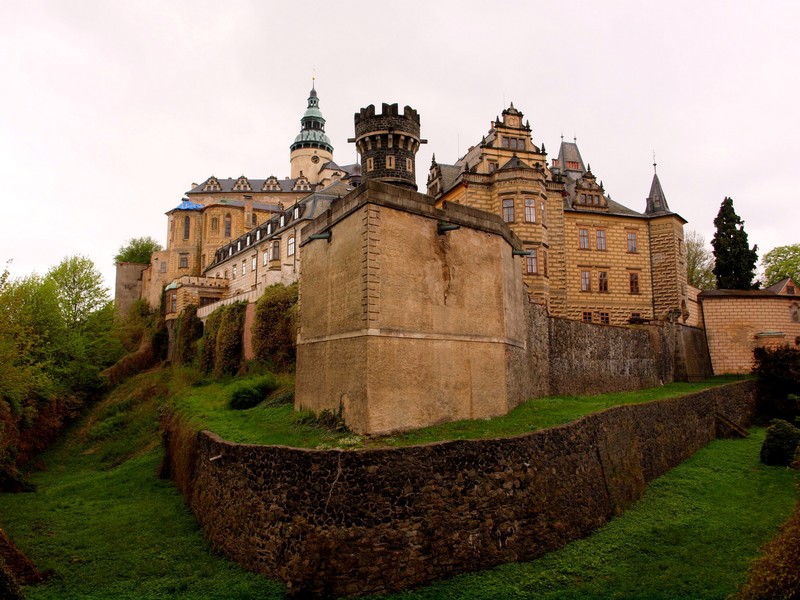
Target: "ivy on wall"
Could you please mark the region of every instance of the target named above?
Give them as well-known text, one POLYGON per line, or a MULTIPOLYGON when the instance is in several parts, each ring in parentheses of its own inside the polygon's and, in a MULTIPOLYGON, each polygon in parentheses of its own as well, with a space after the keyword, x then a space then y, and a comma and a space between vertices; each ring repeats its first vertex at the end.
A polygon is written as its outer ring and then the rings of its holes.
POLYGON ((252 331, 253 343, 255 359, 266 364, 277 370, 290 370, 294 368, 296 348, 297 314, 298 288, 297 284, 287 286, 276 284, 265 289, 264 294, 258 299, 252 331))

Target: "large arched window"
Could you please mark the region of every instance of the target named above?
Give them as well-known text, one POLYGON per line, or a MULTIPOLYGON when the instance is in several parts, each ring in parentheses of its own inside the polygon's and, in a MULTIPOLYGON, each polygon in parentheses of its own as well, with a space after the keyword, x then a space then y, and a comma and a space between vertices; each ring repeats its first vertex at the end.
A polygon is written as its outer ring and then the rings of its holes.
POLYGON ((190 238, 191 224, 190 218, 189 216, 185 216, 184 218, 183 237, 184 240, 188 240, 190 238))
POLYGON ((225 231, 224 233, 225 237, 231 237, 231 217, 230 213, 229 213, 225 215, 224 224, 225 231))
POLYGON ((218 233, 219 229, 219 220, 216 216, 211 218, 211 229, 212 233, 218 233))

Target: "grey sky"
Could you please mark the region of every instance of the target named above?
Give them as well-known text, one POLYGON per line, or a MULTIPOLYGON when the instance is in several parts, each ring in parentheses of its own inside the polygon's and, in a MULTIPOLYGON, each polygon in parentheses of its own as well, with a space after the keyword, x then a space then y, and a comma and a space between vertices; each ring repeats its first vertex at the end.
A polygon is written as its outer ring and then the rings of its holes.
POLYGON ((799 242, 794 172, 798 158, 800 87, 797 62, 800 57, 800 2, 471 2, 252 2, 0 0, 4 29, 0 39, 0 173, 3 215, 0 237, 0 262, 13 258, 12 275, 41 272, 73 253, 91 256, 113 287, 112 255, 128 238, 150 235, 165 243, 166 211, 177 205, 190 184, 212 176, 289 176, 288 148, 298 131, 315 67, 320 101, 337 162, 354 163, 353 113, 370 103, 395 102, 418 109, 427 144, 417 160, 421 190, 433 152, 441 162, 452 163, 488 131, 490 121, 512 100, 530 122, 535 143, 543 142, 554 159, 562 132, 569 141, 576 136, 582 154, 613 199, 642 212, 652 176, 655 149, 659 175, 670 206, 710 241, 715 215, 724 196, 730 196, 761 256, 774 246, 799 242))

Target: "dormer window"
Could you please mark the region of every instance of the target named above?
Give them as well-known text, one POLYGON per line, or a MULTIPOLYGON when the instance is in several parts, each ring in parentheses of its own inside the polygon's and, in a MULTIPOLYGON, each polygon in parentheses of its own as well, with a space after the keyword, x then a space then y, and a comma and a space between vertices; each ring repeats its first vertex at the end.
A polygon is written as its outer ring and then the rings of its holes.
POLYGON ((294 207, 293 212, 293 219, 298 219, 300 215, 300 211, 299 207, 294 207))
POLYGON ((249 182, 246 177, 242 176, 238 178, 233 188, 236 191, 251 191, 251 187, 249 182))
POLYGON ((281 214, 279 221, 279 226, 282 227, 285 225, 285 214, 281 214))
POLYGON ((203 188, 203 191, 221 191, 221 186, 219 182, 216 178, 212 176, 213 177, 209 178, 203 188))

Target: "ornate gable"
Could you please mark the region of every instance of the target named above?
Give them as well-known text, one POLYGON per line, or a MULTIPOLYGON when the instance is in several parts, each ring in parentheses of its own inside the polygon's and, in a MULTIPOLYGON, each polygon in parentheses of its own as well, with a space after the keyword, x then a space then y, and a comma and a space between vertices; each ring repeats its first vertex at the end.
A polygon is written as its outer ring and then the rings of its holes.
POLYGON ((203 187, 203 191, 208 191, 213 192, 218 191, 222 191, 221 185, 219 181, 213 174, 210 178, 208 178, 203 187))
POLYGON ((262 191, 281 191, 281 187, 279 182, 277 178, 273 175, 266 179, 262 187, 262 191))
POLYGON ((577 208, 604 212, 608 210, 608 201, 605 195, 602 182, 598 183, 596 177, 591 171, 590 164, 586 172, 576 181, 573 202, 573 207, 577 208))
POLYGON ((296 179, 292 191, 311 191, 311 187, 309 181, 305 176, 302 175, 296 179))
POLYGON ((252 191, 251 185, 246 177, 242 174, 236 181, 233 187, 233 191, 252 191))

